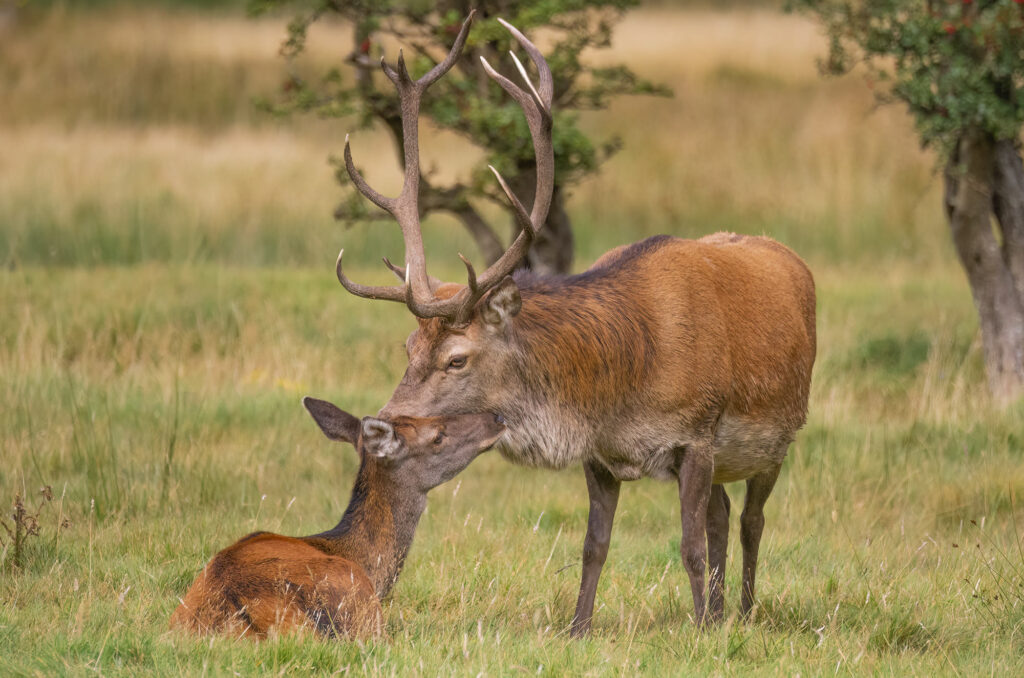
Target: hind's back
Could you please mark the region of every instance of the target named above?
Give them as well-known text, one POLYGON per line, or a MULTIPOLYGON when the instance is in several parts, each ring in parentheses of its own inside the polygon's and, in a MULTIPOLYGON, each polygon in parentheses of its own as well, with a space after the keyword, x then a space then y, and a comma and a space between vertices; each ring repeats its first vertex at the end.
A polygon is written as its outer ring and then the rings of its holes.
POLYGON ((272 631, 280 633, 311 629, 327 637, 341 636, 364 639, 382 632, 382 612, 372 584, 362 569, 348 559, 328 555, 301 540, 269 533, 258 533, 244 538, 217 554, 196 578, 171 619, 171 626, 199 633, 228 633, 261 637, 272 631))

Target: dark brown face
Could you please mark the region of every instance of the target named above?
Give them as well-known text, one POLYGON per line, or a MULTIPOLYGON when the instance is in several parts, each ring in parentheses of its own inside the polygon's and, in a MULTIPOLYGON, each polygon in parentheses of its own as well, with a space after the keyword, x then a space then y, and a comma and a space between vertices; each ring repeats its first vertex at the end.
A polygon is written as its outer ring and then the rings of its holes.
POLYGON ((513 318, 521 309, 521 298, 515 284, 510 277, 506 283, 493 290, 480 305, 469 324, 453 329, 437 319, 421 320, 418 328, 407 339, 408 368, 390 400, 380 412, 381 417, 389 418, 404 414, 426 417, 495 410, 489 395, 502 390, 507 384, 514 348, 510 341, 513 318))
POLYGON ((330 403, 308 397, 302 402, 328 438, 353 443, 364 458, 376 460, 379 468, 398 482, 425 492, 449 480, 467 467, 479 454, 493 446, 505 431, 504 420, 490 413, 470 414, 424 418, 410 417, 395 417, 391 420, 369 417, 360 420, 330 403))

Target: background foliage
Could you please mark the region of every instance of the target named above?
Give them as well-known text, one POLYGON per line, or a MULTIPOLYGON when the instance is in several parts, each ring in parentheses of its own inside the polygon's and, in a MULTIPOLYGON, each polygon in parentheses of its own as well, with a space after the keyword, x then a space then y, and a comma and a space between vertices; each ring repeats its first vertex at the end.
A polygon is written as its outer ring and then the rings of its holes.
POLYGON ((942 153, 948 154, 965 129, 979 129, 998 139, 1018 139, 1024 122, 1024 4, 1019 0, 902 1, 886 0, 795 0, 790 6, 812 11, 823 22, 829 41, 829 53, 821 63, 826 73, 841 74, 862 63, 866 65, 883 98, 894 98, 908 105, 924 143, 936 143, 942 153))

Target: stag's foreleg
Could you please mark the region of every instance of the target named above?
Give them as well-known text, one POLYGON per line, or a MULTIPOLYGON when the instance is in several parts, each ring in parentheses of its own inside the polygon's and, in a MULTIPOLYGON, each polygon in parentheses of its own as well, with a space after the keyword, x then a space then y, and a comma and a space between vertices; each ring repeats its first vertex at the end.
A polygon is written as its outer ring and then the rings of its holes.
POLYGON ((620 481, 616 479, 602 466, 596 462, 586 462, 584 467, 590 503, 587 532, 584 543, 581 585, 577 605, 570 632, 572 637, 580 637, 588 633, 590 629, 598 580, 608 552, 611 531, 619 494, 620 481))
POLYGON ((755 578, 759 547, 764 525, 763 507, 776 482, 781 466, 777 466, 775 469, 758 474, 747 480, 747 487, 743 510, 741 514, 741 542, 743 553, 741 612, 744 617, 748 616, 754 603, 755 578))
POLYGON ((679 471, 679 488, 682 528, 681 553, 683 564, 689 578, 694 604, 694 616, 698 627, 705 623, 705 576, 708 550, 706 526, 709 500, 712 493, 713 459, 710 450, 702 447, 691 446, 684 451, 679 471))
POLYGON ((730 501, 723 485, 712 485, 708 504, 706 525, 707 535, 709 575, 708 590, 708 608, 709 620, 716 623, 722 620, 724 613, 724 584, 729 528, 730 501))

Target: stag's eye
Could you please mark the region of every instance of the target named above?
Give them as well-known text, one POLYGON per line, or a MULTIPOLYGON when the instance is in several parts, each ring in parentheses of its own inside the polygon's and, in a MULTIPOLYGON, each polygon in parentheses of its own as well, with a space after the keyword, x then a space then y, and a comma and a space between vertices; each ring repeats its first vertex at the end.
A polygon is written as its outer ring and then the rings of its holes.
POLYGON ((467 359, 465 356, 456 356, 451 358, 448 364, 446 369, 453 370, 462 368, 466 365, 467 359))
POLYGON ((445 435, 443 432, 438 432, 438 433, 433 440, 433 444, 438 445, 439 445, 443 442, 445 435))

